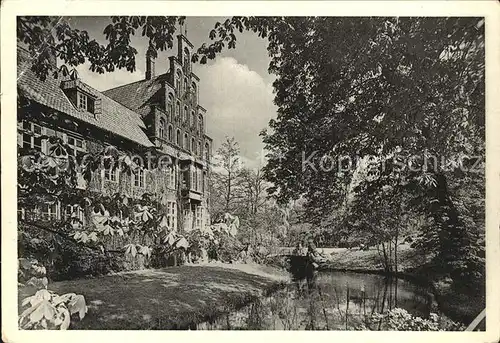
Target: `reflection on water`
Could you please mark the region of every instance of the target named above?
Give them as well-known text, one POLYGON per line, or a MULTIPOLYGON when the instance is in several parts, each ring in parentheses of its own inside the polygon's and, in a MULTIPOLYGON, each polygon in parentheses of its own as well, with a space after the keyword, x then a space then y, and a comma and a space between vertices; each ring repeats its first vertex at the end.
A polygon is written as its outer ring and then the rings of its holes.
POLYGON ((384 313, 396 307, 402 308, 414 315, 427 318, 431 310, 432 301, 426 289, 401 279, 389 278, 379 275, 342 272, 320 272, 308 280, 300 280, 274 293, 269 297, 255 302, 236 312, 231 313, 210 323, 199 324, 198 329, 236 330, 240 329, 263 330, 375 330, 384 329, 381 322, 373 322, 373 314, 384 313))

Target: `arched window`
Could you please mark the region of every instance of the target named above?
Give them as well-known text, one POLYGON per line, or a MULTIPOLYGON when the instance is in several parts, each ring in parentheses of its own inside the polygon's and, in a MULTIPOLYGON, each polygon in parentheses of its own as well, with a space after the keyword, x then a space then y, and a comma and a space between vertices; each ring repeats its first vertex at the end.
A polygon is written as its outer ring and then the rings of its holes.
POLYGON ((181 132, 178 128, 176 135, 176 144, 180 147, 182 147, 182 139, 181 132))
POLYGON ((180 70, 177 70, 175 81, 175 87, 178 98, 179 97, 181 92, 181 88, 182 76, 180 70))
POLYGON ((192 83, 192 87, 191 85, 192 91, 192 100, 194 104, 197 104, 197 88, 195 83, 192 83))
POLYGON ((197 154, 202 157, 203 155, 202 144, 200 140, 198 143, 198 149, 197 154))
POLYGON ((188 135, 186 132, 184 135, 184 148, 187 150, 189 150, 189 142, 188 135))
POLYGON ((164 138, 165 132, 165 120, 162 118, 160 118, 159 125, 159 130, 158 135, 160 138, 164 138))
POLYGON ((168 141, 172 142, 173 140, 173 129, 172 125, 170 125, 168 126, 167 137, 168 141))
POLYGON ((175 119, 177 122, 180 118, 180 110, 181 108, 180 101, 177 101, 176 108, 175 119))
POLYGON ((204 132, 203 117, 204 116, 200 115, 198 117, 198 122, 200 133, 203 133, 204 132))
POLYGON ((184 106, 184 111, 183 115, 184 117, 183 119, 185 123, 187 123, 189 118, 188 115, 189 117, 188 107, 186 106, 184 106))
POLYGON ((184 78, 184 85, 183 83, 184 89, 185 94, 188 90, 189 88, 189 83, 187 78, 184 78))
POLYGON ((208 162, 210 155, 209 146, 208 142, 206 143, 205 144, 205 158, 208 162))
POLYGON ((194 129, 196 126, 196 116, 194 111, 191 111, 191 125, 194 129))
POLYGON ((184 62, 183 60, 184 67, 186 72, 190 72, 190 53, 188 48, 185 48, 184 51, 184 62))
POLYGON ((193 153, 196 154, 197 154, 197 152, 195 140, 193 137, 191 140, 191 148, 193 153))
POLYGON ((167 107, 169 118, 168 118, 170 123, 171 122, 173 121, 174 113, 174 104, 173 95, 170 93, 169 92, 168 99, 168 103, 167 107))

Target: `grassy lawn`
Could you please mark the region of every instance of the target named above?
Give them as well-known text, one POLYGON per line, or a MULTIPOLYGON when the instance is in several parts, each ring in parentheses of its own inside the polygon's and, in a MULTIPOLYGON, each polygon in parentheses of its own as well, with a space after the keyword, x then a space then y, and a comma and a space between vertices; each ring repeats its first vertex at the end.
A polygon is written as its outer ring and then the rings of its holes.
MULTIPOLYGON (((101 277, 49 283, 49 289, 61 294, 71 292, 84 295, 90 310, 83 320, 72 323, 71 329, 114 329, 118 330, 133 329, 166 329, 185 328, 191 324, 204 321, 213 316, 240 306, 287 280, 287 274, 271 268, 245 265, 205 265, 201 266, 184 266, 153 270, 148 270, 120 273, 101 277)), ((20 299, 32 294, 34 290, 20 289, 20 299)))
MULTIPOLYGON (((371 271, 379 271, 384 269, 382 264, 383 258, 376 248, 370 248, 369 250, 349 249, 341 248, 343 249, 330 249, 331 251, 324 249, 325 253, 330 256, 328 266, 339 269, 353 269, 371 271)), ((398 269, 400 272, 404 272, 416 269, 426 262, 426 258, 423 254, 419 254, 416 250, 409 247, 409 245, 401 245, 398 249, 398 269)))

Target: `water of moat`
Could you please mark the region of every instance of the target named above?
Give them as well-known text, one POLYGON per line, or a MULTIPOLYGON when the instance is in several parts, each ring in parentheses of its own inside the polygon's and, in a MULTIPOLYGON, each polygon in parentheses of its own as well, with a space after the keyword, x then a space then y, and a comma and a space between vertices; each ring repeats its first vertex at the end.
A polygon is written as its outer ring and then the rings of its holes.
POLYGON ((383 329, 381 320, 377 322, 373 320, 375 313, 383 314, 396 307, 406 309, 410 314, 426 318, 430 315, 432 304, 432 296, 427 288, 405 280, 381 275, 334 271, 323 271, 318 273, 309 281, 305 279, 297 280, 274 292, 268 297, 257 300, 237 311, 223 315, 212 321, 198 324, 196 329, 207 330, 376 330, 383 329))

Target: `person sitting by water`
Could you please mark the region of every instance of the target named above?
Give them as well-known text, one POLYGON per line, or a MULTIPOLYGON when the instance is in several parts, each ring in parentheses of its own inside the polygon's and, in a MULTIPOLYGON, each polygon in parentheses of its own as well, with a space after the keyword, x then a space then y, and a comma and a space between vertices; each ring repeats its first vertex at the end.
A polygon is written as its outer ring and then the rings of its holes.
POLYGON ((314 268, 316 269, 318 268, 320 263, 324 263, 327 259, 321 252, 319 252, 314 243, 314 242, 313 238, 309 238, 311 239, 308 239, 307 254, 314 268))
POLYGON ((300 256, 306 256, 307 252, 307 249, 304 247, 303 246, 301 242, 297 243, 296 247, 293 251, 293 255, 300 256))
POLYGON ((315 270, 318 266, 317 261, 318 253, 316 247, 312 238, 309 238, 307 244, 307 255, 315 270))

